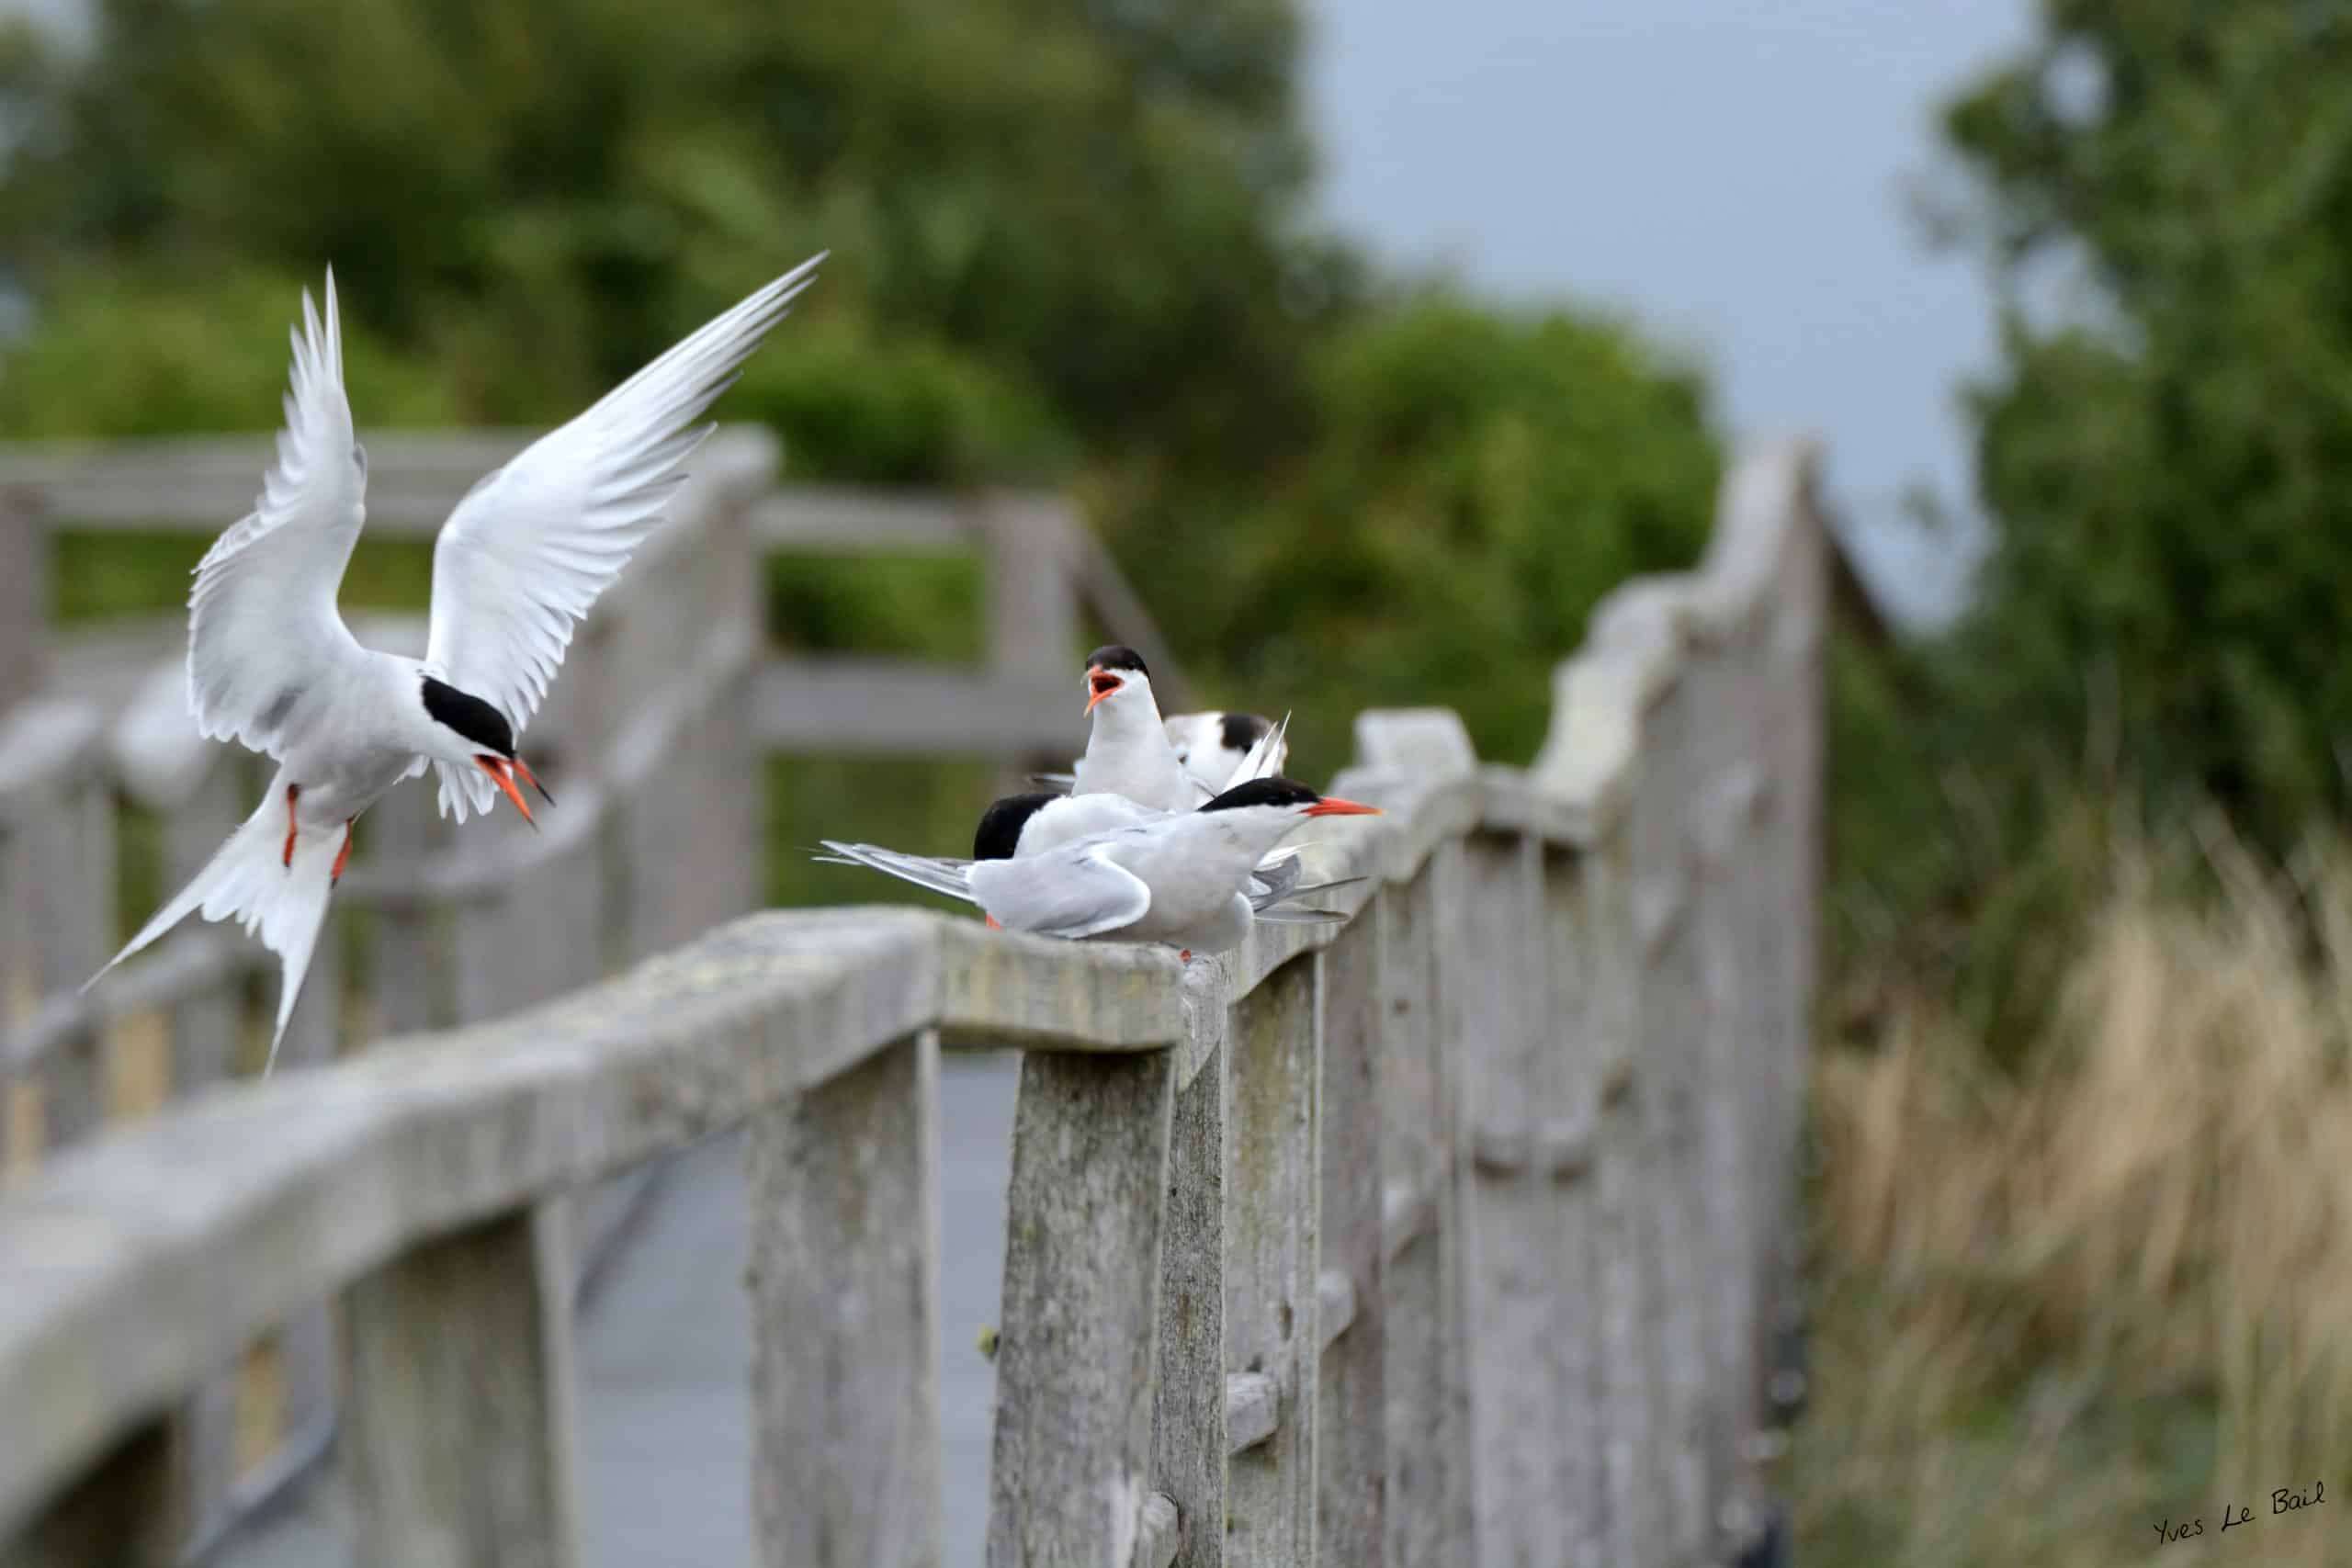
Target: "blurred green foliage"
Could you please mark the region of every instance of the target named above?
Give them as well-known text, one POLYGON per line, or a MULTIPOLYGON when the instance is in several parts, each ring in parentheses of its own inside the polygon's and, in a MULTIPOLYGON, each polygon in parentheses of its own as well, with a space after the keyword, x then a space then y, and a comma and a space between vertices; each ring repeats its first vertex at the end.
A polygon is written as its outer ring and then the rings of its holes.
POLYGON ((1348 719, 1361 707, 1401 701, 1457 707, 1487 756, 1523 762, 1533 756, 1550 715, 1550 668, 1579 641, 1587 615, 1601 594, 1637 572, 1690 564, 1704 543, 1720 463, 1696 375, 1665 360, 1623 325, 1562 312, 1505 314, 1441 291, 1410 298, 1322 345, 1313 363, 1318 420, 1316 440, 1263 498, 1236 519, 1222 592, 1204 598, 1204 622, 1238 689, 1296 705, 1293 739, 1313 756, 1343 756, 1348 719))
POLYGON ((1940 215, 1950 237, 1983 250, 2003 302, 2003 366, 1973 393, 1981 499, 2000 530, 1973 614, 1941 644, 1848 677, 1838 807, 1844 936, 1851 950, 1894 956, 1930 993, 1960 997, 1971 1029, 1997 1039, 2023 1039, 2049 1004, 2051 933, 2065 928, 2110 822, 2143 819, 2161 838, 2208 807, 2274 856, 2346 807, 2352 743, 2352 666, 2340 646, 2352 600, 2352 9, 2292 0, 2250 0, 2222 8, 2188 0, 2044 0, 2036 40, 1973 83, 1947 107, 1946 134, 1969 178, 1966 200, 1940 215))
MULTIPOLYGON (((1549 710, 1549 664, 1576 643, 1593 599, 1632 571, 1688 563, 1704 534, 1719 459, 1698 377, 1622 321, 1563 310, 1509 312, 1377 272, 1311 216, 1312 153, 1295 97, 1301 17, 1294 0, 876 0, 856 6, 775 6, 749 0, 520 0, 489 8, 446 0, 96 0, 96 47, 80 59, 17 32, 0 53, 0 267, 30 301, 29 332, 0 352, 0 436, 136 434, 273 424, 297 288, 334 263, 347 330, 354 408, 362 425, 554 422, 749 288, 822 247, 833 252, 820 282, 719 411, 777 429, 793 478, 910 485, 1056 484, 1076 495, 1211 701, 1297 713, 1294 771, 1323 779, 1346 761, 1348 716, 1367 704, 1455 703, 1492 755, 1531 754, 1549 710)), ((967 561, 777 560, 767 596, 777 639, 805 649, 970 659, 978 649, 976 578, 967 561)), ((976 777, 831 765, 780 783, 793 813, 902 798, 912 846, 952 850, 936 790, 977 811, 976 777)), ((79 542, 63 552, 72 609, 177 602, 187 547, 79 542)))

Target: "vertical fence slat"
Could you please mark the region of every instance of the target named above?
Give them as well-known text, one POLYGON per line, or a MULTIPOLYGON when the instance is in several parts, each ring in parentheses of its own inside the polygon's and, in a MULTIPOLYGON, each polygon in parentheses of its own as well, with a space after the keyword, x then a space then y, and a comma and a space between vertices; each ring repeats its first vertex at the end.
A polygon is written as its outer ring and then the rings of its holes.
POLYGON ((1454 1348, 1457 1344, 1454 1250, 1459 1230, 1447 1222, 1453 1211, 1452 1051, 1440 1023, 1434 970, 1441 866, 1434 862, 1379 899, 1382 1140, 1387 1416, 1386 1561, 1391 1568, 1428 1568, 1465 1562, 1466 1540, 1458 1528, 1467 1477, 1455 1416, 1454 1348))
POLYGON ((340 1437, 342 1461, 352 1487, 358 1561, 424 1568, 570 1568, 577 1557, 571 1426, 570 1265, 549 1217, 561 1211, 545 1207, 500 1216, 407 1254, 350 1287, 345 1301, 346 1386, 352 1391, 340 1437))
POLYGON ((1652 1090, 1652 1066, 1639 1052, 1640 963, 1628 842, 1622 823, 1580 859, 1589 982, 1583 1018, 1597 1080, 1592 1251, 1600 1341, 1600 1402, 1609 1439, 1602 1452, 1603 1512, 1613 1562, 1634 1568, 1668 1562, 1666 1513, 1669 1501, 1658 1253, 1672 1241, 1659 1223, 1659 1188, 1641 1103, 1652 1090))
MULTIPOLYGON (((426 909, 404 902, 378 909, 372 917, 370 999, 376 1034, 389 1036, 422 1031, 442 1016, 440 978, 446 966, 433 961, 431 916, 426 909)), ((436 840, 435 779, 427 779, 394 789, 361 819, 356 852, 374 863, 391 867, 422 864, 436 840)))
POLYGON ((753 1123, 747 1147, 752 1227, 748 1284, 752 1299, 753 1500, 761 1561, 776 1568, 935 1568, 941 1560, 937 1385, 937 1038, 930 1032, 895 1045, 753 1123))
POLYGON ((1227 1147, 1226 1326, 1227 1371, 1272 1377, 1277 1398, 1276 1427, 1269 1438, 1232 1456, 1227 1475, 1227 1562, 1243 1566, 1311 1564, 1316 1528, 1319 1333, 1319 1001, 1316 962, 1309 956, 1283 964, 1236 1005, 1230 1032, 1231 1103, 1227 1147))
POLYGON ((1550 1302, 1551 1328, 1563 1377, 1563 1440, 1555 1483, 1581 1515, 1565 1560, 1577 1568, 1599 1568, 1627 1561, 1613 1545, 1609 1449, 1613 1439, 1606 1398, 1604 1293, 1596 1240, 1600 1146, 1597 1075, 1589 1021, 1594 980, 1581 855, 1529 846, 1538 859, 1543 908, 1534 932, 1537 965, 1531 999, 1544 1013, 1539 1033, 1549 1108, 1544 1152, 1555 1201, 1551 1237, 1557 1269, 1550 1302))
POLYGON ((1324 1013, 1320 1111, 1320 1257, 1324 1297, 1341 1288, 1353 1309, 1344 1327, 1326 1321, 1318 1330, 1324 1345, 1319 1369, 1317 1551, 1321 1562, 1378 1564, 1384 1549, 1386 1465, 1385 1271, 1379 1078, 1381 1032, 1381 903, 1377 898, 1363 908, 1320 957, 1324 1013))
POLYGON ((1117 1568, 1132 1561, 1142 1523, 1152 1431, 1152 1384, 1163 1211, 1174 1098, 1174 1053, 1159 1051, 1126 1056, 1029 1052, 1024 1057, 1016 1111, 999 1351, 988 1561, 991 1568, 1117 1568))
POLYGON ((1686 755, 1688 685, 1678 678, 1657 695, 1643 722, 1641 762, 1628 820, 1639 982, 1638 1036, 1643 1078, 1638 1101, 1649 1156, 1656 1227, 1649 1234, 1660 1283, 1657 1325, 1665 1376, 1668 1538, 1678 1559, 1690 1561, 1713 1545, 1720 1372, 1709 1331, 1711 1206, 1700 1108, 1705 1010, 1692 935, 1695 892, 1687 832, 1690 784, 1686 755))
POLYGON ((1446 970, 1464 998, 1462 1063, 1468 1175, 1462 1197, 1471 1337, 1473 1456, 1479 1562, 1520 1568, 1576 1562, 1589 1546, 1596 1526, 1593 1476, 1570 1436, 1584 1399, 1570 1346, 1575 1331, 1558 1307, 1581 1286, 1551 1168, 1554 1145, 1568 1137, 1566 1062, 1551 1029, 1540 846, 1521 837, 1476 833, 1465 847, 1466 886, 1461 919, 1449 926, 1446 970))
POLYGON ((44 678, 50 615, 51 581, 48 520, 36 496, 25 491, 0 491, 0 713, 39 689, 44 678))
POLYGON ((1150 1484, 1176 1506, 1180 1537, 1173 1562, 1177 1568, 1219 1568, 1224 1559, 1227 1448, 1224 1337, 1225 1156, 1229 1087, 1223 995, 1203 996, 1205 965, 1186 982, 1197 999, 1195 1027, 1220 1032, 1208 1055, 1176 1096, 1168 1167, 1161 1248, 1161 1294, 1150 1484))

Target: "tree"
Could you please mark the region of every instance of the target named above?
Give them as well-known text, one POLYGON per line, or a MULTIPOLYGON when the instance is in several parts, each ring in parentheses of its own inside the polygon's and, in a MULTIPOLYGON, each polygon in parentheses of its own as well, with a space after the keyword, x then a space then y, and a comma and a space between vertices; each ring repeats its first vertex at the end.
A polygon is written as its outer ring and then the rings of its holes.
POLYGON ((2341 90, 2352 64, 2352 8, 2280 0, 2214 7, 2191 1, 2050 0, 2039 44, 1977 84, 1949 110, 1948 129, 1984 198, 1973 224, 2014 297, 2054 263, 2087 276, 2099 310, 2039 324, 2015 302, 2007 312, 2005 371, 1976 394, 1980 488, 2002 532, 1964 647, 1974 703, 2018 739, 2021 721, 2045 744, 2078 748, 2086 734, 2113 733, 2123 775, 2161 798, 2210 797, 2265 840, 2280 844, 2316 813, 2343 809, 2352 739, 2352 668, 2340 636, 2352 598, 2352 101, 2341 90))

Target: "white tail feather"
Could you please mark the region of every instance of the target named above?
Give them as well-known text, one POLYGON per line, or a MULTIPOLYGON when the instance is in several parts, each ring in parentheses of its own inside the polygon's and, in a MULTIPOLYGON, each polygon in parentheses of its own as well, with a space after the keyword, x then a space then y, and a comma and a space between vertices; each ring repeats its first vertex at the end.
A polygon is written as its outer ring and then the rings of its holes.
POLYGON ((342 848, 342 833, 309 833, 298 839, 290 867, 283 861, 287 814, 282 783, 275 782, 254 814, 232 834, 204 868, 133 937, 83 988, 170 931, 192 912, 211 922, 234 918, 282 960, 282 989, 265 1077, 273 1066, 325 916, 333 883, 333 863, 342 848))

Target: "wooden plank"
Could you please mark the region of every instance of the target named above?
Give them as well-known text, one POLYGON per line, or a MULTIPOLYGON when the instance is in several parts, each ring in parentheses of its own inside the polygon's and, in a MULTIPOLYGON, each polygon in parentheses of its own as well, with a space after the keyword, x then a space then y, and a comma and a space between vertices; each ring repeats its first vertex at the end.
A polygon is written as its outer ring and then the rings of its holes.
POLYGON ((1451 846, 1381 901, 1379 979, 1383 1023, 1380 1072, 1385 1266, 1383 1290, 1386 1313, 1387 1559, 1393 1568, 1420 1568, 1467 1562, 1469 1517, 1459 1281, 1459 1227, 1450 1223, 1454 1208, 1453 1151, 1455 1026, 1442 1016, 1435 964, 1442 888, 1459 876, 1459 848, 1451 846))
POLYGON ((939 554, 967 550, 983 542, 978 518, 967 504, 939 492, 812 485, 784 486, 749 507, 745 521, 752 538, 762 552, 862 556, 887 553, 939 554))
POLYGON ((1082 694, 1081 671, 1072 667, 1080 649, 1069 532, 1061 513, 1052 507, 1011 495, 988 497, 979 513, 985 544, 984 570, 986 665, 998 680, 1049 684, 1058 681, 1068 695, 1082 694))
POLYGON ((1622 828, 1579 860, 1588 986, 1581 1021, 1596 1080, 1594 1222, 1590 1239, 1600 1352, 1599 1397, 1607 1440, 1601 1451, 1603 1511, 1614 1563, 1667 1562, 1667 1413, 1661 1341, 1660 1255, 1673 1241, 1658 1223, 1661 1185, 1653 1168, 1641 1104, 1651 1089, 1651 1065, 1639 1055, 1640 958, 1634 926, 1630 850, 1622 828))
POLYGON ((51 591, 48 523, 39 495, 19 489, 0 486, 0 715, 40 688, 47 675, 47 647, 51 591))
MULTIPOLYGON (((116 835, 113 795, 103 776, 56 780, 36 828, 22 846, 28 858, 28 895, 33 913, 33 977, 44 998, 72 998, 113 952, 116 835)), ((51 1156, 95 1134, 106 1115, 105 1032, 87 1020, 59 1043, 35 1068, 41 1091, 45 1155, 51 1156)))
MULTIPOLYGON (((281 1403, 277 1430, 283 1443, 298 1448, 317 1441, 317 1434, 336 1421, 336 1348, 328 1292, 322 1291, 286 1317, 275 1335, 281 1403)), ((336 1059, 344 1010, 341 924, 331 910, 326 927, 322 931, 281 1046, 276 1072, 288 1075, 318 1070, 336 1059)), ((277 1000, 273 989, 267 1008, 273 1019, 277 1000)), ((275 977, 279 967, 273 960, 269 967, 275 977)))
MULTIPOLYGON (((434 958, 431 913, 423 908, 388 903, 373 908, 370 919, 372 981, 368 994, 374 1019, 371 1037, 417 1032, 451 1018, 445 985, 451 966, 434 958)), ((417 784, 394 790, 368 813, 358 825, 353 873, 362 877, 379 865, 393 872, 421 864, 432 854, 441 835, 437 829, 435 781, 430 775, 417 784)))
POLYGON ((1150 1449, 1162 1218, 1175 1088, 1172 1052, 1127 1058, 1030 1053, 1023 1061, 1013 1142, 987 1559, 991 1568, 1091 1568, 1132 1562, 1139 1538, 1150 1449))
POLYGON ((1609 1351, 1598 1306, 1605 1290, 1595 1256, 1600 1074, 1589 1025, 1594 962, 1581 853, 1535 847, 1530 840, 1541 899, 1533 933, 1535 969, 1529 999, 1539 1010, 1537 1066, 1546 1097, 1545 1178, 1550 1180, 1554 1213, 1546 1243, 1555 1269, 1549 1308, 1551 1343, 1560 1375, 1561 1446, 1553 1485, 1577 1517, 1568 1560, 1587 1568, 1632 1560, 1618 1556, 1611 1513, 1609 1450, 1611 1440, 1603 1361, 1609 1351))
POLYGON ((752 1296, 753 1496, 761 1560, 775 1568, 935 1568, 941 1560, 937 1382, 937 1038, 925 1031, 753 1122, 747 1144, 752 1232, 747 1285, 752 1296))
POLYGON ((1467 842, 1462 917, 1448 927, 1439 978, 1461 995, 1463 1105, 1472 1145, 1461 1197, 1471 1362, 1472 1469, 1477 1562, 1519 1568, 1580 1561, 1590 1552, 1599 1526, 1594 1479, 1570 1438, 1582 1401, 1566 1348, 1572 1334, 1562 1305, 1582 1281, 1566 1254, 1567 1236, 1551 1174, 1532 1156, 1541 1134, 1565 1112, 1566 1072, 1546 1024, 1549 1010, 1540 848, 1525 837, 1480 834, 1467 842))
POLYGON ((1363 909, 1321 955, 1324 1021, 1320 1097, 1320 1276, 1318 1280, 1318 1444, 1317 1549, 1324 1562, 1377 1564, 1385 1549, 1386 1478, 1385 1260, 1379 1072, 1381 1047, 1381 900, 1363 909))
POLYGON ((352 1492, 357 1561, 430 1568, 565 1568, 577 1560, 571 1424, 570 1268, 540 1212, 505 1214, 420 1247, 353 1284, 345 1300, 348 1403, 339 1447, 352 1492))
POLYGON ((846 755, 945 756, 961 754, 1023 758, 1041 750, 1067 758, 1083 744, 1083 720, 1075 681, 1046 675, 1003 676, 900 659, 769 659, 760 670, 751 700, 757 737, 765 750, 846 755))
POLYGON ((1159 1340, 1155 1387, 1151 1483, 1194 1529, 1182 1531, 1171 1560, 1182 1568, 1218 1568, 1223 1562, 1228 1444, 1224 1315, 1226 1130, 1229 1092, 1222 1029, 1224 1005, 1219 997, 1209 1056, 1176 1095, 1162 1223, 1159 1340))
MULTIPOLYGON (((179 1098, 228 1077, 235 1066, 243 1010, 232 975, 221 982, 192 993, 171 1010, 173 1095, 179 1098)), ((247 813, 238 768, 221 766, 209 770, 164 825, 166 897, 194 879, 247 813)))
POLYGON ((1270 1438, 1234 1456, 1227 1473, 1227 1562, 1239 1565, 1313 1563, 1317 1520, 1319 1333, 1318 1323, 1320 1123, 1319 1093, 1321 1031, 1317 962, 1310 956, 1285 964, 1235 1006, 1230 1038, 1231 1107, 1227 1138, 1226 1335, 1228 1371, 1273 1378, 1279 1396, 1278 1426, 1270 1438))
POLYGON ((1100 626, 1115 629, 1116 638, 1140 653, 1151 669, 1156 698, 1163 713, 1187 712, 1193 705, 1192 692, 1170 644, 1103 544, 1066 502, 1056 505, 1075 592, 1100 626))
POLYGON ((0 1535, 0 1568, 169 1568, 177 1562, 183 1517, 176 1506, 172 1438, 164 1425, 157 1422, 132 1432, 14 1540, 0 1535))

